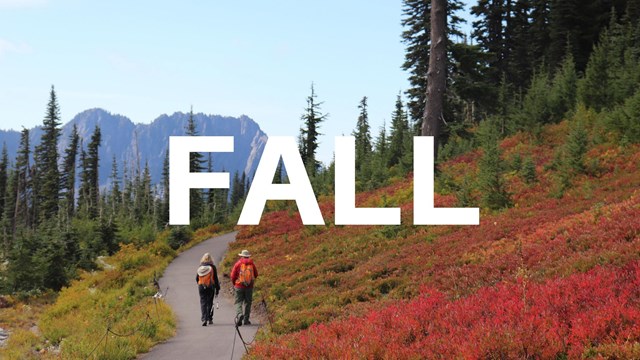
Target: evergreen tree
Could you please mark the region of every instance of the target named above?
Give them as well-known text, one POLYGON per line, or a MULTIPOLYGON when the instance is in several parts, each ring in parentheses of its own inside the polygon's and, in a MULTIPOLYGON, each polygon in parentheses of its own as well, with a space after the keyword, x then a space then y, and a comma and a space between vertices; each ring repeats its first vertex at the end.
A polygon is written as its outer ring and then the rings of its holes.
POLYGON ((307 106, 304 113, 301 117, 303 124, 299 139, 300 143, 301 157, 306 168, 310 176, 315 176, 320 165, 316 158, 316 152, 319 144, 318 141, 318 137, 323 134, 319 133, 320 123, 324 121, 328 116, 328 114, 322 114, 320 107, 324 102, 317 102, 317 96, 315 93, 314 85, 312 82, 311 87, 311 94, 306 98, 307 106))
MULTIPOLYGON (((216 215, 214 221, 216 223, 220 223, 226 218, 229 213, 229 188, 223 188, 221 189, 216 189, 215 193, 216 195, 216 202, 215 200, 216 208, 216 215)), ((222 172, 225 172, 225 169, 223 167, 222 172)))
POLYGON ((498 85, 501 75, 507 73, 508 63, 507 65, 509 49, 506 43, 506 30, 507 20, 509 16, 509 7, 510 1, 500 0, 496 1, 488 0, 478 0, 477 4, 471 8, 471 14, 476 16, 478 20, 473 22, 474 30, 473 35, 479 45, 490 57, 488 64, 491 70, 487 75, 492 83, 498 85))
MULTIPOLYGON (((216 189, 211 188, 207 190, 206 203, 207 212, 206 210, 207 217, 206 215, 207 220, 215 219, 216 201, 216 195, 215 193, 216 189)), ((212 154, 208 152, 207 165, 207 172, 213 172, 213 167, 212 154)))
POLYGON ((239 196, 240 199, 244 199, 246 195, 247 191, 249 187, 249 181, 244 170, 240 179, 239 196))
POLYGON ((16 222, 14 217, 16 204, 18 180, 17 171, 13 170, 8 172, 8 179, 7 186, 4 197, 4 206, 2 210, 3 214, 1 224, 3 243, 3 255, 8 255, 11 250, 16 230, 15 226, 16 222))
POLYGON ((64 190, 64 212, 69 221, 74 216, 75 210, 75 194, 76 172, 78 152, 79 142, 80 140, 76 124, 74 124, 72 130, 69 140, 69 144, 65 151, 65 155, 63 161, 63 170, 60 176, 61 183, 64 190))
POLYGON ((409 128, 408 120, 404 110, 404 105, 400 96, 398 94, 395 105, 395 109, 392 115, 390 132, 389 136, 388 159, 387 165, 390 167, 400 163, 400 161, 403 155, 406 138, 411 136, 411 132, 409 128))
POLYGON ((528 156, 523 161, 521 173, 522 177, 527 184, 531 184, 537 182, 536 167, 535 163, 532 158, 533 157, 528 156))
MULTIPOLYGON (((549 20, 549 64, 561 64, 569 47, 571 51, 578 71, 584 70, 593 47, 599 37, 601 32, 608 24, 613 2, 597 0, 551 0, 549 20)), ((622 13, 625 8, 619 8, 617 13, 622 13)))
POLYGON ((483 125, 479 131, 482 141, 483 154, 479 162, 478 184, 481 192, 481 197, 482 205, 490 209, 495 210, 511 206, 511 201, 510 196, 506 189, 506 184, 503 176, 505 168, 498 145, 499 134, 498 130, 498 126, 494 121, 488 120, 483 125))
POLYGON ((122 208, 128 219, 133 220, 133 208, 134 208, 132 200, 134 196, 134 183, 131 175, 128 175, 131 171, 125 163, 123 166, 123 185, 122 208))
POLYGON ((625 101, 624 105, 619 106, 605 117, 605 123, 608 130, 612 130, 622 142, 640 143, 640 122, 637 120, 640 119, 640 89, 636 94, 625 101))
POLYGON ((357 122, 356 128, 352 134, 355 138, 355 149, 356 171, 360 171, 362 167, 368 160, 372 150, 370 128, 368 121, 367 102, 367 98, 366 96, 361 99, 359 106, 360 112, 357 122))
POLYGON ((384 183, 388 177, 389 147, 386 131, 386 124, 380 127, 374 146, 373 155, 370 161, 371 174, 367 188, 376 188, 384 183))
POLYGON ((144 169, 138 178, 136 183, 135 194, 136 213, 140 221, 148 220, 153 210, 153 195, 151 189, 151 179, 148 161, 146 161, 144 169))
POLYGON ((100 198, 99 187, 99 148, 101 144, 101 133, 100 128, 96 126, 92 135, 86 151, 82 150, 81 155, 81 164, 82 168, 79 201, 79 209, 90 219, 96 219, 99 214, 99 202, 100 198))
POLYGON ((7 194, 7 190, 9 178, 8 167, 9 166, 8 153, 6 143, 3 143, 2 154, 0 160, 0 222, 2 219, 4 214, 5 200, 7 194))
POLYGON ((60 124, 60 112, 54 87, 52 86, 42 129, 43 131, 40 144, 35 148, 36 170, 38 174, 38 190, 37 188, 39 220, 49 219, 55 217, 58 212, 60 193, 60 175, 58 167, 58 154, 57 150, 58 140, 61 133, 60 124))
POLYGON ((118 167, 115 155, 113 155, 112 162, 112 168, 110 177, 111 183, 111 190, 109 198, 109 202, 111 213, 114 216, 118 214, 120 210, 120 206, 122 195, 120 188, 120 180, 118 171, 118 167))
POLYGON ((167 148, 163 162, 162 179, 162 195, 163 193, 160 219, 160 225, 163 226, 169 222, 169 168, 169 152, 167 148))
MULTIPOLYGON (((200 218, 202 216, 204 207, 203 194, 202 189, 190 189, 190 218, 195 220, 200 218)), ((190 155, 190 172, 202 172, 204 169, 204 162, 202 153, 193 152, 190 155)), ((185 131, 186 136, 197 136, 198 134, 197 127, 192 108, 191 108, 185 131)))
MULTIPOLYGON (((39 255, 44 255, 45 250, 43 247, 43 243, 39 237, 32 231, 21 230, 19 233, 15 234, 15 240, 9 257, 7 273, 9 282, 13 292, 40 289, 45 287, 45 278, 47 271, 46 257, 39 255)), ((48 243, 45 240, 44 244, 48 243)))
POLYGON ((447 141, 453 129, 464 124, 472 124, 488 112, 495 111, 497 88, 490 82, 488 72, 488 63, 489 57, 479 46, 463 42, 449 44, 450 56, 456 60, 450 64, 449 70, 451 80, 447 86, 446 102, 443 116, 448 119, 442 135, 447 141))
POLYGON ((31 177, 32 173, 30 163, 30 154, 31 154, 28 129, 23 128, 21 134, 20 143, 17 155, 15 168, 17 180, 16 187, 16 194, 14 212, 12 217, 15 221, 13 231, 15 232, 18 225, 29 228, 33 225, 33 220, 31 214, 30 208, 33 203, 32 197, 33 193, 31 177))
POLYGON ((562 65, 558 70, 552 82, 550 92, 550 101, 551 121, 558 122, 570 111, 574 109, 576 103, 577 83, 578 78, 576 73, 572 55, 569 52, 562 65))
MULTIPOLYGON (((544 63, 549 63, 548 55, 549 35, 549 27, 551 7, 551 0, 531 0, 530 22, 530 26, 528 34, 527 42, 529 46, 529 56, 534 62, 530 68, 532 70, 544 63)), ((523 36, 519 36, 520 40, 523 36)), ((527 34, 523 34, 525 37, 527 34)))
MULTIPOLYGON (((610 63, 609 53, 611 52, 609 41, 602 41, 594 48, 585 71, 584 77, 579 81, 578 88, 578 99, 588 107, 592 107, 597 111, 610 107, 613 103, 608 70, 610 63)), ((608 35, 605 31, 602 40, 608 40, 608 35)))
POLYGON ((241 179, 238 171, 235 171, 232 182, 231 193, 231 197, 230 201, 231 203, 231 207, 234 208, 239 204, 242 198, 242 194, 244 193, 244 183, 241 179))
POLYGON ((284 166, 282 160, 283 159, 280 159, 277 166, 272 183, 275 184, 282 184, 284 183, 284 179, 283 174, 284 166))
MULTIPOLYGON (((402 25, 405 29, 402 33, 402 40, 406 46, 404 63, 402 65, 402 69, 409 72, 409 81, 411 86, 407 91, 410 116, 415 126, 415 133, 419 132, 423 117, 427 91, 427 74, 429 66, 431 34, 430 20, 431 0, 403 0, 403 13, 402 25)), ((457 27, 463 20, 455 13, 462 8, 462 2, 458 0, 447 0, 446 5, 446 14, 448 18, 445 22, 447 36, 451 38, 455 36, 463 36, 457 27)))
POLYGON ((512 131, 527 131, 535 137, 539 137, 543 125, 548 123, 552 120, 551 105, 549 77, 545 71, 542 70, 534 75, 531 84, 522 102, 521 109, 514 115, 515 121, 512 131))
POLYGON ((508 50, 504 72, 508 75, 509 80, 515 88, 525 88, 530 80, 533 69, 544 64, 544 53, 537 48, 538 44, 532 43, 531 38, 535 29, 533 16, 534 12, 534 1, 530 0, 516 0, 507 2, 507 7, 510 13, 506 22, 505 46, 508 50), (535 51, 537 57, 532 57, 535 51))
POLYGON ((571 130, 568 135, 567 141, 565 145, 567 154, 567 166, 573 174, 580 174, 585 172, 584 158, 588 149, 588 134, 581 121, 576 121, 572 126, 571 130))
MULTIPOLYGON (((41 245, 35 254, 43 262, 44 268, 43 287, 52 289, 55 291, 61 291, 62 287, 68 285, 69 272, 68 267, 72 267, 75 265, 70 263, 70 259, 66 257, 66 245, 60 237, 60 232, 55 226, 51 226, 48 220, 47 225, 39 227, 37 235, 41 242, 41 245)), ((34 262, 38 261, 34 258, 34 262)))

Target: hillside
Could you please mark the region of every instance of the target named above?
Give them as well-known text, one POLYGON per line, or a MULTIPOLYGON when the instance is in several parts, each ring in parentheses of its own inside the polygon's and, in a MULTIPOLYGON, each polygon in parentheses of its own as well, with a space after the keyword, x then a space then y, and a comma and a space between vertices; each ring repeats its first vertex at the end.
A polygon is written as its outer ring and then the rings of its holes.
MULTIPOLYGON (((241 228, 237 243, 232 244, 230 255, 249 247, 260 269, 257 299, 267 301, 274 324, 252 351, 254 358, 330 358, 354 356, 366 358, 443 357, 500 358, 605 356, 640 357, 639 306, 640 261, 640 146, 615 144, 596 126, 589 127, 589 143, 584 173, 570 178, 568 187, 559 188, 558 154, 570 135, 569 121, 545 127, 538 142, 523 132, 500 142, 503 160, 512 168, 505 176, 513 207, 499 211, 482 210, 480 226, 412 226, 412 179, 395 179, 389 187, 357 195, 359 206, 402 206, 403 226, 349 226, 303 227, 294 204, 285 209, 264 214, 260 226, 241 228), (527 156, 534 158, 536 181, 527 185, 518 164, 527 156)), ((436 186, 436 206, 457 206, 460 196, 457 185, 478 175, 478 161, 483 152, 476 149, 442 164, 436 186)), ((324 219, 333 219, 333 198, 320 199, 324 219)), ((476 189, 469 195, 476 204, 480 195, 476 189)), ((229 257, 224 264, 229 267, 234 257, 229 257)))

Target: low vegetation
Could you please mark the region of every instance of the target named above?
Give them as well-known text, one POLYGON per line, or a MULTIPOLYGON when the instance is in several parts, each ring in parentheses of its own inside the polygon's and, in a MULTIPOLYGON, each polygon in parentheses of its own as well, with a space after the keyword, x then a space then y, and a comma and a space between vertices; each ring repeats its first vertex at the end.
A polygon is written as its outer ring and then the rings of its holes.
MULTIPOLYGON (((175 331, 175 320, 172 309, 156 296, 159 290, 154 284, 177 253, 169 245, 174 235, 171 231, 165 231, 158 236, 154 242, 138 247, 132 244, 122 245, 119 251, 112 256, 101 259, 102 269, 83 273, 67 287, 61 290, 52 304, 39 307, 39 311, 27 314, 23 309, 34 307, 33 302, 15 304, 6 313, 11 315, 1 326, 7 326, 11 332, 7 347, 0 349, 0 355, 3 359, 60 358, 130 359, 142 352, 146 352, 155 344, 172 336, 175 331)), ((195 232, 178 251, 209 238, 220 231, 220 227, 212 226, 195 232)))
MULTIPOLYGON (((357 195, 358 206, 397 206, 402 208, 403 226, 302 226, 294 205, 265 214, 259 226, 242 228, 229 254, 250 247, 261 270, 257 298, 268 302, 272 323, 251 353, 254 358, 332 358, 351 350, 365 357, 472 357, 523 357, 638 356, 640 334, 636 333, 638 296, 635 292, 640 253, 640 146, 619 142, 606 126, 607 116, 581 108, 568 120, 542 128, 537 139, 523 132, 501 140, 491 156, 498 156, 502 168, 491 176, 502 181, 501 187, 488 188, 482 174, 492 173, 491 162, 483 161, 486 149, 477 148, 440 164, 435 206, 476 206, 485 202, 487 191, 496 191, 510 200, 497 207, 483 206, 480 227, 412 226, 412 179, 394 179, 389 186, 357 195)), ((325 219, 333 219, 333 199, 323 198, 320 205, 325 219)))

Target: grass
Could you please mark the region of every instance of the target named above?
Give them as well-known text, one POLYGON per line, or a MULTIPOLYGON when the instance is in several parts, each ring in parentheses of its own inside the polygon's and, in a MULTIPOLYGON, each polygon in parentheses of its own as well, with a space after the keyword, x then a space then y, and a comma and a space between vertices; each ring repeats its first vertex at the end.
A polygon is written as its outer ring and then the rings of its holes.
MULTIPOLYGON (((157 236, 154 242, 138 247, 131 244, 123 245, 117 253, 103 260, 114 268, 84 273, 68 287, 63 289, 56 297, 52 295, 49 301, 16 302, 10 309, 3 309, 0 325, 11 330, 11 335, 5 348, 0 349, 0 358, 10 360, 37 358, 44 359, 62 358, 75 359, 134 359, 137 354, 147 352, 154 345, 173 336, 176 325, 175 317, 170 307, 161 300, 153 298, 157 291, 153 281, 158 278, 177 253, 166 244, 170 232, 166 231, 157 236), (39 335, 28 329, 37 323, 39 335), (25 310, 34 308, 35 302, 37 311, 25 310)), ((182 251, 217 234, 221 229, 215 225, 195 232, 191 241, 177 251, 182 251)))

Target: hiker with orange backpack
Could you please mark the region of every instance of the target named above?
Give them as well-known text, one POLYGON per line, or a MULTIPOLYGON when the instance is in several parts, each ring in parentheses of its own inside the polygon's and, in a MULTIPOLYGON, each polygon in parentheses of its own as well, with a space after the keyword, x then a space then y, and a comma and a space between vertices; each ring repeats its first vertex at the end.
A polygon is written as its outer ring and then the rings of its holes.
POLYGON ((218 295, 220 290, 220 286, 217 274, 217 270, 209 253, 205 253, 201 259, 200 265, 197 270, 196 281, 198 285, 198 289, 200 298, 202 326, 207 326, 207 323, 212 325, 213 311, 213 297, 218 295))
POLYGON ((236 317, 236 326, 247 325, 251 325, 250 318, 253 290, 255 279, 259 276, 255 265, 248 250, 242 250, 242 252, 238 254, 240 258, 233 267, 231 273, 231 278, 235 291, 235 304, 237 316, 236 317), (243 311, 243 302, 244 304, 244 314, 243 311))

